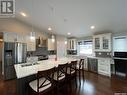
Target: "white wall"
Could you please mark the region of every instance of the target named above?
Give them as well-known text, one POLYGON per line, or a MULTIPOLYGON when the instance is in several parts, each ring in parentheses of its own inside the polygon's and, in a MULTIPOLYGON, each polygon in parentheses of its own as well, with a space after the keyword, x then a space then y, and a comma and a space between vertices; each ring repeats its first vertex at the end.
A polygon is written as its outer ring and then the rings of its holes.
POLYGON ((57 43, 56 41, 57 51, 57 56, 58 58, 65 57, 66 56, 67 46, 65 43, 66 37, 62 36, 58 36, 57 34, 56 39, 57 43))
MULTIPOLYGON (((32 26, 25 23, 14 18, 8 18, 6 19, 0 19, 0 32, 5 32, 3 31, 8 32, 14 32, 22 35, 26 35, 29 36, 31 31, 32 31, 32 26)), ((39 30, 38 28, 34 28, 34 31, 37 38, 39 37, 39 36, 44 38, 45 39, 50 35, 44 31, 39 30)))

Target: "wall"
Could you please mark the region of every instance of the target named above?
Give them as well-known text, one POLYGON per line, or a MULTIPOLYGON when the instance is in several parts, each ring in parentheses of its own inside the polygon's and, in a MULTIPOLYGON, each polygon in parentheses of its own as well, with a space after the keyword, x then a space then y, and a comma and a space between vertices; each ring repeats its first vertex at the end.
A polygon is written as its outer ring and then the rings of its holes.
POLYGON ((112 34, 113 37, 122 36, 127 36, 127 31, 125 32, 117 32, 112 34))
POLYGON ((57 34, 56 39, 57 43, 56 41, 57 49, 57 56, 58 58, 63 57, 65 57, 66 56, 67 46, 65 43, 66 37, 62 36, 58 36, 57 34))
POLYGON ((77 38, 77 41, 86 40, 92 40, 93 37, 91 36, 85 36, 87 37, 83 37, 77 38))
MULTIPOLYGON (((32 32, 32 28, 31 25, 29 25, 23 22, 18 20, 18 19, 13 18, 9 18, 5 19, 1 18, 3 19, 0 19, 0 32, 5 32, 3 31, 8 32, 14 32, 18 33, 22 35, 28 35, 29 37, 31 30, 32 32)), ((45 39, 50 35, 48 34, 47 33, 36 28, 34 28, 34 31, 37 38, 40 36, 44 38, 45 39)))

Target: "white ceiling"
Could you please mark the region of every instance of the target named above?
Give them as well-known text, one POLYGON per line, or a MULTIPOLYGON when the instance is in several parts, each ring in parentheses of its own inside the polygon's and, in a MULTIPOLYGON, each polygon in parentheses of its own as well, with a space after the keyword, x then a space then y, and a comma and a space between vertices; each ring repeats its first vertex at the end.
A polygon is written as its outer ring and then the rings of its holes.
POLYGON ((127 0, 16 0, 16 17, 21 20, 27 23, 32 24, 37 27, 44 31, 49 32, 48 29, 49 26, 52 27, 54 33, 63 35, 67 35, 68 32, 70 32, 72 37, 73 36, 78 37, 89 36, 96 32, 106 31, 117 32, 127 31, 127 0), (21 10, 22 11, 25 12, 28 16, 25 18, 20 15, 21 10), (90 29, 91 24, 95 26, 95 29, 93 30, 90 29))

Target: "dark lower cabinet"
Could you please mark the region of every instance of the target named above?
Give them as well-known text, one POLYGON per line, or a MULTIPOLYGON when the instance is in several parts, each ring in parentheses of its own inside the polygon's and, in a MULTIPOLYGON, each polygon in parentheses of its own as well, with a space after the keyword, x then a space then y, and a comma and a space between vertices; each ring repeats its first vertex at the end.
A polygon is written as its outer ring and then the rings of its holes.
POLYGON ((114 59, 116 60, 114 60, 115 64, 115 73, 118 77, 119 76, 127 78, 127 60, 114 59))
POLYGON ((11 66, 7 66, 3 69, 5 69, 4 72, 4 79, 7 80, 16 78, 16 75, 15 70, 13 65, 9 65, 11 66))
POLYGON ((17 79, 17 95, 29 95, 29 88, 28 90, 29 86, 29 82, 30 82, 36 79, 36 75, 30 75, 32 76, 28 76, 23 78, 17 79))

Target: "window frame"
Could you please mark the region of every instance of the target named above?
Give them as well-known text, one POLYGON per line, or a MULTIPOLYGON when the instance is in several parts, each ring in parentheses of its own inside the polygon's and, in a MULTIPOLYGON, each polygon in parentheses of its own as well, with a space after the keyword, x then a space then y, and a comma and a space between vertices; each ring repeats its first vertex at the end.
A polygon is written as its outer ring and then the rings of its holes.
POLYGON ((93 55, 93 40, 91 39, 89 40, 82 40, 78 41, 78 50, 79 48, 78 53, 80 55, 85 55, 90 56, 88 55, 93 55), (92 53, 88 54, 89 53, 80 53, 80 46, 84 44, 85 46, 85 42, 88 43, 86 42, 91 42, 92 43, 91 50, 92 48, 92 53))

